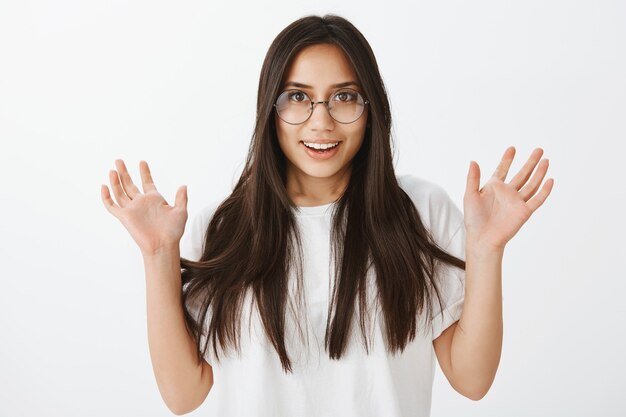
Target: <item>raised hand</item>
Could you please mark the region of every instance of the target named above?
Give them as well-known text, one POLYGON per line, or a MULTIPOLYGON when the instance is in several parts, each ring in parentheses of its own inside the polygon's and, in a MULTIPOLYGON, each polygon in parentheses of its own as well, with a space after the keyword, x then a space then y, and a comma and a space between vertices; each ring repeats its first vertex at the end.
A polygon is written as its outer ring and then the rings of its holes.
POLYGON ((467 184, 464 200, 464 218, 467 234, 468 243, 475 248, 490 250, 503 250, 506 244, 539 207, 544 203, 551 191, 554 183, 554 179, 549 179, 539 188, 546 174, 549 165, 547 159, 540 160, 543 153, 542 149, 538 148, 534 150, 525 164, 509 183, 504 183, 515 154, 515 147, 508 147, 493 175, 481 189, 480 187, 480 166, 475 162, 471 160, 467 180, 467 184))
POLYGON ((110 213, 121 221, 139 247, 144 256, 156 255, 160 250, 178 247, 188 217, 187 208, 187 191, 186 186, 182 186, 177 190, 174 206, 170 206, 157 190, 153 182, 147 162, 140 161, 140 172, 143 189, 143 194, 133 182, 122 159, 115 160, 117 170, 109 171, 109 177, 117 205, 113 200, 107 186, 103 184, 101 188, 101 197, 106 208, 110 213))

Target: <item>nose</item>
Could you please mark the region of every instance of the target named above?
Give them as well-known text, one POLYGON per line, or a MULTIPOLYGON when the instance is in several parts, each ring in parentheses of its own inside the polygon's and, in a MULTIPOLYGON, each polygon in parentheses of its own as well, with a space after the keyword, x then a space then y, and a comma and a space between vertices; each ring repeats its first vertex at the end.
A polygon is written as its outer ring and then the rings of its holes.
POLYGON ((334 126, 335 121, 330 115, 327 105, 327 103, 323 101, 313 102, 313 109, 308 122, 311 128, 316 131, 321 130, 331 130, 334 126))

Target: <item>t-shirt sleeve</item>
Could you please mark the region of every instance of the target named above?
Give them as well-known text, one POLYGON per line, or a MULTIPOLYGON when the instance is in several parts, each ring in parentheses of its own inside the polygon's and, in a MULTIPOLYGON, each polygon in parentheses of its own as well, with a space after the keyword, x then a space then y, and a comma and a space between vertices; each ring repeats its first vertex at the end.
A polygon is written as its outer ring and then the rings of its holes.
MULTIPOLYGON (((436 276, 441 298, 444 308, 442 312, 439 305, 435 300, 433 303, 432 340, 440 336, 442 332, 455 322, 459 320, 463 309, 464 301, 465 279, 465 271, 455 266, 448 264, 438 263, 438 270, 436 276)), ((448 253, 461 259, 465 260, 465 228, 462 221, 456 228, 447 244, 441 247, 448 253)))
MULTIPOLYGON (((204 251, 204 245, 207 228, 217 206, 218 205, 214 204, 205 207, 193 216, 187 225, 180 243, 180 254, 182 258, 193 261, 199 261, 204 251)), ((197 319, 201 306, 201 300, 196 299, 192 300, 188 299, 185 305, 188 311, 193 317, 197 319)), ((211 315, 211 308, 208 309, 204 328, 200 336, 200 346, 203 347, 206 340, 206 331, 211 315)), ((211 349, 210 345, 204 357, 205 361, 212 366, 213 358, 211 354, 211 349)))
MULTIPOLYGON (((463 260, 465 259, 465 230, 463 213, 443 188, 437 184, 411 175, 406 175, 399 178, 400 185, 412 199, 417 208, 423 223, 429 230, 434 240, 443 250, 452 255, 463 260)), ((435 277, 442 303, 444 307, 442 311, 435 293, 432 293, 431 327, 433 340, 440 336, 442 332, 452 324, 460 319, 464 301, 465 279, 465 271, 452 265, 441 262, 437 262, 435 277)))
POLYGON ((207 217, 209 207, 205 207, 193 216, 188 223, 180 243, 180 254, 182 258, 194 261, 198 261, 202 255, 204 242, 209 219, 207 217))

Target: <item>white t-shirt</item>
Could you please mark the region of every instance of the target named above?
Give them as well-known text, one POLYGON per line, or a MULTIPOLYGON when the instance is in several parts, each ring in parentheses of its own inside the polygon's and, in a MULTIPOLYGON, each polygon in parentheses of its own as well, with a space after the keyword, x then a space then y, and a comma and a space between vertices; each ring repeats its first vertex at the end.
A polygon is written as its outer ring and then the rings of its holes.
MULTIPOLYGON (((220 362, 216 361, 210 344, 205 359, 213 367, 214 385, 201 408, 209 416, 264 416, 364 417, 369 416, 398 417, 402 416, 425 417, 430 415, 432 388, 436 358, 432 343, 445 329, 460 318, 464 299, 464 271, 452 266, 440 264, 438 277, 444 310, 442 314, 434 296, 433 326, 425 328, 422 320, 417 321, 418 329, 415 339, 408 343, 404 351, 395 355, 386 353, 381 312, 378 308, 368 336, 371 349, 369 355, 365 352, 359 327, 354 320, 352 338, 341 360, 331 360, 324 348, 324 343, 332 267, 330 248, 331 210, 335 202, 321 206, 301 207, 296 216, 303 244, 303 270, 306 318, 305 336, 309 346, 302 342, 293 319, 287 318, 287 350, 293 366, 293 374, 284 374, 277 352, 267 339, 255 305, 251 315, 250 292, 242 310, 241 357, 234 351, 225 356, 220 349, 220 362)), ((398 176, 399 184, 412 199, 424 223, 440 246, 453 255, 465 260, 465 232, 462 213, 441 186, 414 176, 398 176)), ((193 218, 181 243, 181 256, 197 261, 201 255, 206 227, 217 205, 206 207, 193 218)))

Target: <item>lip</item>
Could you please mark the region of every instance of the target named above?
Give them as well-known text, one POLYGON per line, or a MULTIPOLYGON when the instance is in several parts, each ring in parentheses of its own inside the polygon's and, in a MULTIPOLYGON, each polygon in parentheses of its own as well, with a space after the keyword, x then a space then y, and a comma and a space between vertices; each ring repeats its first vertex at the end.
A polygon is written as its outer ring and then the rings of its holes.
POLYGON ((312 139, 303 140, 300 142, 314 143, 321 144, 325 144, 332 143, 341 142, 340 140, 330 139, 314 139, 316 138, 312 139))
MULTIPOLYGON (((339 144, 330 150, 324 153, 318 153, 310 149, 301 141, 300 144, 304 149, 307 155, 314 159, 319 160, 325 160, 331 158, 337 154, 338 148, 342 145, 340 140, 339 144)), ((316 143, 333 143, 338 141, 328 141, 326 142, 313 142, 316 143)))

